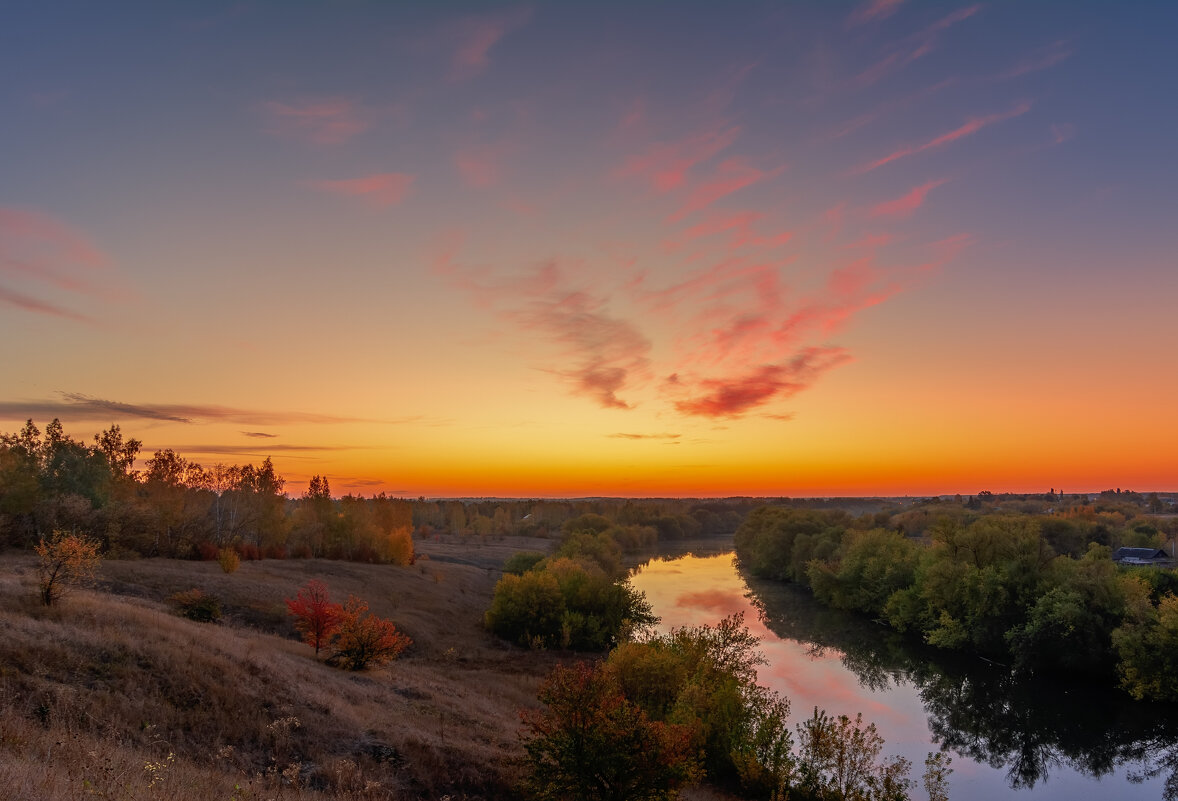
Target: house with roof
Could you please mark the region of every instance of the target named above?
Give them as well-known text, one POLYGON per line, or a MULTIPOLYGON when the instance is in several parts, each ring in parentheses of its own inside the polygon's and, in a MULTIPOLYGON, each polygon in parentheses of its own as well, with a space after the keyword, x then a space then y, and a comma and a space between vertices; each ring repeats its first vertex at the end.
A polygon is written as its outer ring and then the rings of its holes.
POLYGON ((1113 560, 1120 564, 1130 566, 1159 566, 1170 567, 1174 565, 1174 559, 1162 549, 1143 547, 1120 547, 1113 554, 1113 560))

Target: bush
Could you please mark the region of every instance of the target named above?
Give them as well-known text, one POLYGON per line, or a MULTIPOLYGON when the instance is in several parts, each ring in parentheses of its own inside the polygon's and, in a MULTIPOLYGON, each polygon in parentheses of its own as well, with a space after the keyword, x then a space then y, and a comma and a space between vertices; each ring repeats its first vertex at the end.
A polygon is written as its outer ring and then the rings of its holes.
POLYGON ((514 554, 506 560, 502 568, 504 573, 521 575, 534 569, 545 557, 543 553, 536 551, 522 551, 514 554))
POLYGON ((508 572, 497 583, 491 607, 484 618, 487 628, 502 638, 533 647, 556 647, 593 651, 605 650, 658 622, 644 596, 625 582, 611 580, 595 565, 586 566, 569 558, 559 558, 547 562, 543 569, 528 571, 519 576, 508 572))
POLYGON ((194 545, 195 558, 201 561, 217 561, 220 550, 216 544, 207 541, 203 541, 194 545))
POLYGON ((293 599, 284 599, 289 611, 295 619, 295 627, 300 633, 305 643, 314 648, 317 657, 321 649, 330 644, 338 633, 342 608, 339 604, 331 602, 327 587, 321 582, 312 579, 293 599))
POLYGON ((689 728, 651 720, 641 708, 626 699, 609 673, 601 668, 580 663, 570 668, 556 667, 538 694, 544 710, 524 713, 524 745, 532 771, 531 784, 537 798, 584 801, 607 799, 650 801, 675 798, 680 787, 691 783, 699 776, 698 760, 691 743, 689 728))
POLYGON ((351 670, 362 670, 370 666, 381 666, 396 658, 412 643, 409 637, 397 631, 394 624, 369 613, 367 603, 350 595, 348 600, 339 612, 338 633, 333 642, 333 651, 327 662, 351 670))
POLYGON ((199 588, 194 588, 188 591, 177 593, 169 597, 168 601, 173 605, 181 616, 198 622, 208 622, 215 623, 219 621, 222 613, 219 599, 213 595, 204 593, 199 588))
POLYGON ((42 538, 35 550, 39 558, 37 567, 40 599, 48 607, 61 598, 71 587, 89 583, 100 560, 98 552, 99 542, 74 534, 55 530, 49 539, 42 538))
POLYGON ((218 553, 217 559, 222 569, 226 574, 230 574, 236 571, 240 564, 240 559, 236 551, 231 548, 221 548, 218 553))
POLYGON ((387 536, 386 549, 389 563, 402 566, 412 565, 415 560, 414 546, 411 529, 406 526, 391 531, 387 536))
POLYGON ((499 637, 524 645, 555 645, 559 643, 562 622, 565 606, 560 587, 555 577, 546 571, 531 571, 520 576, 505 574, 496 585, 491 606, 485 617, 486 627, 499 637))

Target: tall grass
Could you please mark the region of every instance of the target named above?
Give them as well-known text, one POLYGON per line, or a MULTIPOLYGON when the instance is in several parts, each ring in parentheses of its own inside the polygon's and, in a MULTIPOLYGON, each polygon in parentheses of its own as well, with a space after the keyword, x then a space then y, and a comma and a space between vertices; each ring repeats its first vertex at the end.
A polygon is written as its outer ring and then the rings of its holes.
POLYGON ((113 799, 308 799, 513 798, 519 770, 518 709, 534 704, 539 679, 554 661, 545 654, 524 655, 504 647, 481 630, 480 622, 495 576, 480 567, 433 563, 399 567, 304 561, 246 562, 230 577, 214 563, 143 560, 105 563, 99 574, 99 590, 78 591, 58 607, 39 606, 30 559, 0 556, 0 615, 5 622, 0 640, 0 798, 52 801, 90 797, 113 799), (336 596, 359 595, 413 638, 415 646, 387 669, 352 675, 323 665, 295 636, 281 603, 311 577, 321 578, 336 596), (227 624, 200 623, 177 617, 164 601, 169 595, 194 588, 220 597, 227 624))

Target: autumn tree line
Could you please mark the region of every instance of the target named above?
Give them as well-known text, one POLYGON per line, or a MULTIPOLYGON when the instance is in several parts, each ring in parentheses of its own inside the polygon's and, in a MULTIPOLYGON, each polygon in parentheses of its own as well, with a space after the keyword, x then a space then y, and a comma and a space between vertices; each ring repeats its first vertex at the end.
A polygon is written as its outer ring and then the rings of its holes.
POLYGON ((86 442, 68 435, 56 419, 42 431, 30 420, 16 433, 0 435, 0 547, 30 549, 54 531, 72 531, 100 541, 104 554, 213 559, 228 546, 245 559, 319 557, 364 561, 405 563, 413 558, 412 536, 493 537, 511 535, 559 537, 564 522, 587 513, 606 513, 643 543, 732 534, 753 502, 742 499, 724 502, 592 500, 556 501, 407 500, 385 496, 333 495, 328 477, 315 475, 301 497, 288 497, 285 481, 267 457, 260 465, 201 465, 168 448, 143 459, 140 440, 126 437, 116 424, 86 442))
POLYGON ((817 599, 833 607, 866 614, 938 648, 980 655, 1022 672, 1113 680, 1138 699, 1178 701, 1178 573, 1168 568, 1120 566, 1111 559, 1114 546, 1160 547, 1175 535, 1175 518, 1146 515, 1150 500, 1107 493, 1093 499, 1058 502, 1035 513, 985 497, 958 503, 932 503, 895 515, 850 515, 841 511, 766 506, 751 513, 736 534, 736 549, 742 565, 755 575, 810 587, 817 599))

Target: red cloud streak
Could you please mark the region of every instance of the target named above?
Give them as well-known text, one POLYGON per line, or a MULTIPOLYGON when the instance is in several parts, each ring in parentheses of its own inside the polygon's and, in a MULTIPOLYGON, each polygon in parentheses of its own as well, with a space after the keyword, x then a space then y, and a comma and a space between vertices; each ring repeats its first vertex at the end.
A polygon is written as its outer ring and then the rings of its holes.
POLYGON ((903 218, 909 216, 922 206, 929 192, 933 189, 944 184, 947 180, 932 181, 916 187, 898 198, 880 203, 873 207, 869 213, 869 217, 896 217, 903 218))
POLYGON ((705 209, 720 199, 744 188, 780 174, 783 168, 766 171, 753 167, 740 158, 732 158, 726 160, 719 165, 712 177, 699 183, 692 189, 683 205, 668 220, 672 222, 676 222, 693 213, 705 209))
POLYGON ((849 360, 850 356, 845 349, 813 347, 803 350, 787 363, 762 366, 753 372, 726 379, 708 379, 698 383, 704 394, 674 403, 676 409, 684 414, 711 417, 732 417, 741 415, 776 398, 789 397, 808 386, 823 372, 849 360))
POLYGON ((382 208, 400 204, 410 192, 416 176, 400 173, 379 173, 352 179, 316 181, 312 185, 316 188, 326 192, 344 196, 361 198, 375 207, 382 208))
POLYGON ((273 101, 265 102, 264 107, 271 117, 273 133, 301 138, 316 144, 329 145, 344 143, 369 128, 370 124, 361 114, 356 102, 346 98, 336 97, 292 105, 273 101))
POLYGON ((1028 101, 1023 101, 1009 111, 982 117, 971 118, 960 127, 919 145, 898 150, 861 168, 857 172, 868 172, 902 158, 936 148, 973 134, 987 126, 1019 116, 1030 110, 1032 104, 1028 101))
POLYGON ((646 179, 654 190, 664 192, 681 187, 686 181, 688 172, 697 165, 710 159, 733 144, 740 132, 740 127, 733 126, 725 130, 706 132, 675 142, 656 142, 651 144, 644 153, 631 156, 613 174, 617 177, 638 177, 646 179))
POLYGON ((531 9, 521 8, 487 16, 466 18, 459 23, 459 34, 460 42, 453 55, 451 77, 456 80, 471 78, 483 72, 489 66, 489 52, 504 36, 525 24, 531 16, 531 9))
POLYGON ((848 25, 860 25, 874 20, 886 18, 895 12, 905 0, 871 0, 855 10, 848 18, 848 25))

